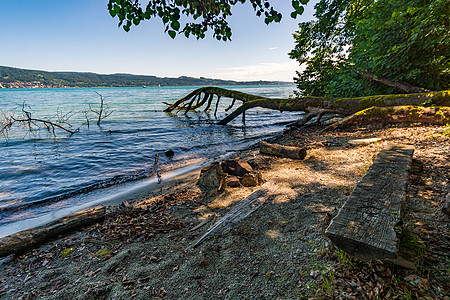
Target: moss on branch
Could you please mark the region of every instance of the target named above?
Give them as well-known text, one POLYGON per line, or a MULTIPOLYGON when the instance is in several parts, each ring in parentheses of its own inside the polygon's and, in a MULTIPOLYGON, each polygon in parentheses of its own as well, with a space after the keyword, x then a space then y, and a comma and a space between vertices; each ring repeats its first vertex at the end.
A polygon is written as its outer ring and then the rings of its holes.
MULTIPOLYGON (((241 105, 230 114, 217 123, 225 125, 247 110, 253 108, 258 107, 283 111, 302 111, 306 112, 317 111, 318 115, 324 110, 345 115, 351 115, 369 108, 378 107, 409 106, 425 104, 429 105, 450 106, 450 91, 433 92, 409 94, 380 95, 352 98, 336 98, 314 97, 302 97, 279 99, 269 98, 221 88, 213 87, 204 87, 196 90, 172 104, 166 103, 170 106, 164 111, 170 112, 176 109, 179 111, 184 110, 186 115, 191 110, 195 110, 207 103, 205 111, 209 109, 214 100, 215 95, 217 99, 215 105, 217 109, 219 101, 224 98, 232 99, 232 104, 227 108, 226 112, 233 106, 235 101, 241 101, 241 105), (197 104, 193 104, 197 98, 197 104)), ((411 108, 408 113, 414 113, 411 108)))

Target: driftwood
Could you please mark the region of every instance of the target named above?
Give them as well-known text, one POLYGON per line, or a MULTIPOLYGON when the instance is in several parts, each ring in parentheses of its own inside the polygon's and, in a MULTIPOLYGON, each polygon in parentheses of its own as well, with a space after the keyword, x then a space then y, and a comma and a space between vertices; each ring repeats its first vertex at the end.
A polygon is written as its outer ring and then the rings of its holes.
POLYGON ((288 146, 285 146, 277 144, 270 144, 266 142, 262 141, 261 143, 260 141, 260 153, 286 157, 298 159, 302 160, 306 157, 307 153, 306 149, 304 148, 288 146))
POLYGON ((410 167, 414 150, 413 146, 402 146, 396 145, 380 152, 368 172, 358 184, 338 213, 332 220, 325 232, 334 244, 349 254, 364 259, 381 258, 396 259, 397 257, 399 239, 395 230, 399 224, 401 216, 401 206, 405 196, 410 167))
POLYGON ((4 237, 0 239, 0 257, 15 253, 19 253, 23 251, 43 244, 61 235, 69 233, 75 230, 101 221, 105 218, 106 208, 103 206, 96 207, 78 212, 57 220, 45 225, 23 231, 4 237))
POLYGON ((199 245, 211 236, 220 234, 229 229, 236 223, 244 219, 258 209, 264 204, 269 201, 273 194, 278 188, 278 187, 274 182, 270 181, 262 185, 261 188, 254 192, 244 199, 238 202, 231 211, 230 211, 223 217, 219 220, 212 226, 208 230, 192 247, 196 247, 199 245))

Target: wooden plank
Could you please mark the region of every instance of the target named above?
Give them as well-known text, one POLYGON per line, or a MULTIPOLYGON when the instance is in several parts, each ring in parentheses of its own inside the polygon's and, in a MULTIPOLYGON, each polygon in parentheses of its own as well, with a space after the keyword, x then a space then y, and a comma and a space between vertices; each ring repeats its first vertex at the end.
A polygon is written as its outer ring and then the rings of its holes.
POLYGON ((397 258, 399 239, 394 229, 400 221, 401 206, 406 194, 406 189, 414 147, 405 145, 394 145, 382 151, 376 157, 372 166, 358 184, 338 213, 332 220, 325 232, 335 245, 351 255, 364 259, 379 258, 397 258))
POLYGON ((236 223, 240 221, 248 216, 258 209, 265 203, 269 201, 273 194, 278 188, 278 186, 273 181, 269 181, 261 186, 261 188, 254 192, 244 199, 240 201, 223 217, 214 224, 208 230, 192 247, 195 247, 199 245, 212 235, 216 235, 220 234, 230 228, 236 223))
POLYGON ((104 220, 106 213, 106 208, 103 206, 98 206, 89 209, 83 210, 59 219, 45 225, 23 231, 4 237, 0 239, 0 257, 20 252, 43 244, 63 234, 67 234, 75 230, 104 220))

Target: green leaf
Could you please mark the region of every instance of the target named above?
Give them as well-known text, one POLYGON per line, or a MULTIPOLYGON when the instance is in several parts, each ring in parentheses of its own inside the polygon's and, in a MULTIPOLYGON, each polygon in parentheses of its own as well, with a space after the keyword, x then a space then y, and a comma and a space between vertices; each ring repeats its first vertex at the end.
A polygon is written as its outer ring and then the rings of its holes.
POLYGON ((174 39, 176 35, 176 32, 172 30, 169 30, 168 33, 171 38, 174 39))
POLYGON ((305 7, 301 6, 297 8, 296 11, 299 15, 303 14, 304 10, 304 8, 305 7))
POLYGON ((294 19, 296 19, 297 15, 297 12, 295 11, 291 13, 290 16, 294 19))
POLYGON ((309 0, 300 0, 300 2, 304 5, 308 4, 309 0))
POLYGON ((133 18, 133 24, 137 26, 138 24, 139 26, 140 20, 139 18, 135 18, 134 20, 133 18))
POLYGON ((173 21, 171 24, 172 29, 176 30, 177 31, 178 31, 180 27, 180 23, 177 21, 173 21))

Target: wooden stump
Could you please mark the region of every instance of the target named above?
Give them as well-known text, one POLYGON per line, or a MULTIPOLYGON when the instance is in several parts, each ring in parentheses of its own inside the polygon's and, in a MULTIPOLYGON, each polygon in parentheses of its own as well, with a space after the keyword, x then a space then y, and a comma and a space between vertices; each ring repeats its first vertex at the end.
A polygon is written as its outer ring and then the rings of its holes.
POLYGON ((406 194, 406 189, 412 157, 414 150, 413 146, 406 146, 394 145, 378 154, 372 166, 356 187, 338 213, 332 220, 325 232, 334 244, 349 254, 363 259, 380 258, 397 258, 399 240, 394 228, 400 221, 401 206, 406 194))

